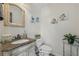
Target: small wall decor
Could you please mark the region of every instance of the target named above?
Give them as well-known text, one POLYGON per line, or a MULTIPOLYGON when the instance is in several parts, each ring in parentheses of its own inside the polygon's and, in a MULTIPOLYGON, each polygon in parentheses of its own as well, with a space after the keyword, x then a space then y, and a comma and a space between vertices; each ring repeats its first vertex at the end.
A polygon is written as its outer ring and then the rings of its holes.
POLYGON ((53 24, 59 23, 58 22, 56 18, 55 18, 53 18, 51 22, 53 24))
POLYGON ((39 17, 36 17, 32 16, 31 19, 31 23, 38 23, 39 21, 39 17))
POLYGON ((35 20, 33 16, 31 18, 31 23, 34 23, 34 19, 35 20))
POLYGON ((39 17, 36 17, 36 22, 39 22, 39 17))
POLYGON ((69 19, 68 18, 68 17, 67 13, 63 13, 59 16, 59 20, 62 21, 69 19))
POLYGON ((59 18, 62 20, 65 20, 63 19, 67 16, 64 14, 65 13, 61 14, 59 18))
POLYGON ((67 12, 64 12, 60 14, 59 17, 55 18, 54 17, 51 21, 52 24, 55 24, 59 22, 60 21, 68 20, 68 16, 69 16, 67 12))

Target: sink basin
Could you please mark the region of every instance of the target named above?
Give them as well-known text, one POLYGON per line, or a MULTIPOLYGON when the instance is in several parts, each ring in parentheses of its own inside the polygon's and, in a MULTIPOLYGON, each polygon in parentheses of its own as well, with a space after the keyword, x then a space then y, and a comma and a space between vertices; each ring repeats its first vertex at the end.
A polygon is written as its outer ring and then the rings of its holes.
POLYGON ((11 43, 12 44, 20 44, 30 41, 27 39, 21 39, 23 40, 18 40, 11 43))

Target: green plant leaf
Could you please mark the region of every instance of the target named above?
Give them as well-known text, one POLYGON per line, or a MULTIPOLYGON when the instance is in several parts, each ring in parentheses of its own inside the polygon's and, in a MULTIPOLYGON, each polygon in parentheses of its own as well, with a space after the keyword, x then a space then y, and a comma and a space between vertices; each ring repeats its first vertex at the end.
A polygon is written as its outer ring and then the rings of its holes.
POLYGON ((76 35, 72 35, 70 32, 69 34, 65 34, 64 37, 63 41, 64 40, 69 40, 67 41, 71 44, 75 43, 73 42, 75 41, 79 43, 79 41, 75 39, 77 39, 79 39, 79 38, 77 38, 77 36, 76 35))

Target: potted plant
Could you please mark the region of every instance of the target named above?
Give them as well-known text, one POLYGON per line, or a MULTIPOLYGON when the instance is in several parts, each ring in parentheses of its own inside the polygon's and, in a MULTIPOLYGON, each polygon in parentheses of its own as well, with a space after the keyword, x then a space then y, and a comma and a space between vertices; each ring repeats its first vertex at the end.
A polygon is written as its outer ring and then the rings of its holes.
POLYGON ((73 44, 75 40, 77 43, 79 43, 76 39, 78 39, 79 39, 79 38, 77 38, 77 36, 76 35, 72 35, 70 32, 69 34, 65 34, 64 37, 63 41, 64 40, 67 40, 69 44, 73 44))

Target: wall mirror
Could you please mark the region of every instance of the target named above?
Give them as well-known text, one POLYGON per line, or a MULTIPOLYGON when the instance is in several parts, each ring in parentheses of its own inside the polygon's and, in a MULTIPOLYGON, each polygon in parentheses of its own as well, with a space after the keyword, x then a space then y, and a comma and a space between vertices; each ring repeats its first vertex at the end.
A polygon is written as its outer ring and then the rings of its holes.
POLYGON ((3 5, 3 9, 4 21, 4 25, 7 26, 22 27, 26 26, 25 25, 25 12, 21 7, 16 4, 8 3, 4 3, 3 5))

